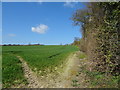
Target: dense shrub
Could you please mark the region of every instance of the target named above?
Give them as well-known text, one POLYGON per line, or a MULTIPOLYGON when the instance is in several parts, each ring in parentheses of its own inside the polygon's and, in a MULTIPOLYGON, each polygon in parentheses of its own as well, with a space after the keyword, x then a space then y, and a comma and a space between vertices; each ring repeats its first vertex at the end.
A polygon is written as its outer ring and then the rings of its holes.
POLYGON ((72 18, 72 21, 73 19, 75 25, 81 25, 82 27, 82 36, 83 36, 81 40, 80 46, 82 51, 85 51, 88 56, 88 59, 94 62, 95 67, 94 68, 99 71, 104 72, 107 74, 111 73, 117 75, 119 74, 120 66, 119 59, 120 61, 120 52, 119 48, 120 44, 120 7, 120 2, 98 2, 94 3, 91 3, 87 4, 87 9, 83 10, 77 10, 74 14, 72 18))

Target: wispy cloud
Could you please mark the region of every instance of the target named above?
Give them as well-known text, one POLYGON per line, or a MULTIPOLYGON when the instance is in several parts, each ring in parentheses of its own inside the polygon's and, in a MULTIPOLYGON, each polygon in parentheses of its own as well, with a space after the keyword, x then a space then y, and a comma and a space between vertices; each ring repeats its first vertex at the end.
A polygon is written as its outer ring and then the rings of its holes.
POLYGON ((41 4, 43 3, 43 0, 37 0, 38 3, 41 4))
POLYGON ((65 7, 70 7, 71 8, 75 7, 75 5, 79 2, 69 2, 67 0, 64 4, 65 7))
MULTIPOLYGON (((27 0, 28 3, 29 2, 37 2, 38 4, 42 4, 43 2, 43 0, 27 0)), ((25 0, 25 1, 26 1, 26 0, 25 0)))
POLYGON ((17 36, 15 35, 17 34, 11 34, 13 33, 9 34, 8 35, 8 36, 13 37, 17 36))
POLYGON ((47 29, 48 31, 48 26, 44 24, 41 24, 35 27, 30 28, 32 29, 32 32, 36 32, 40 34, 42 34, 46 33, 47 29))

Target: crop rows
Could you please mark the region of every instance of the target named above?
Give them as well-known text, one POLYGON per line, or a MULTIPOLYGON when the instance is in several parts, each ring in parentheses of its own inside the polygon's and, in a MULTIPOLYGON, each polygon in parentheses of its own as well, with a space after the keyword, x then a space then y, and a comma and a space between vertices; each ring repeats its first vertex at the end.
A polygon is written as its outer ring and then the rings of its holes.
POLYGON ((3 52, 3 56, 2 59, 3 57, 2 66, 2 80, 3 86, 4 88, 12 86, 15 86, 21 84, 22 82, 26 83, 26 79, 24 78, 24 74, 21 66, 21 62, 13 55, 5 53, 5 55, 3 52))
MULTIPOLYGON (((21 65, 21 63, 16 56, 21 56, 27 63, 29 67, 33 70, 37 72, 41 71, 42 72, 49 69, 51 73, 52 72, 53 72, 55 68, 55 67, 59 67, 60 65, 64 64, 66 59, 69 55, 77 50, 78 50, 78 48, 74 46, 62 46, 58 45, 60 46, 52 45, 53 46, 47 45, 49 46, 3 46, 3 83, 5 87, 9 87, 9 86, 14 84, 14 82, 12 81, 16 80, 14 81, 19 80, 16 82, 20 82, 19 83, 24 80, 25 80, 23 76, 24 76, 23 73, 21 65)), ((41 73, 39 74, 44 74, 42 73, 41 73)))

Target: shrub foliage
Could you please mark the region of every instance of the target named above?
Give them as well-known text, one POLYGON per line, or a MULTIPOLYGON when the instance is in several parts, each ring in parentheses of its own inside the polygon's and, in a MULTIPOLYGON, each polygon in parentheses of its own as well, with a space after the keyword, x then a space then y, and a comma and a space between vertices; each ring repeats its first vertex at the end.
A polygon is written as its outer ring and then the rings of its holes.
POLYGON ((94 3, 92 2, 87 4, 87 8, 83 10, 77 10, 73 15, 72 20, 73 20, 75 25, 81 25, 82 27, 82 38, 80 43, 80 47, 82 51, 85 51, 88 56, 89 60, 93 61, 95 66, 93 69, 95 69, 101 72, 106 72, 106 74, 113 74, 118 75, 120 72, 119 73, 120 67, 120 62, 119 64, 120 56, 120 52, 119 48, 120 44, 120 7, 120 2, 98 2, 94 3))

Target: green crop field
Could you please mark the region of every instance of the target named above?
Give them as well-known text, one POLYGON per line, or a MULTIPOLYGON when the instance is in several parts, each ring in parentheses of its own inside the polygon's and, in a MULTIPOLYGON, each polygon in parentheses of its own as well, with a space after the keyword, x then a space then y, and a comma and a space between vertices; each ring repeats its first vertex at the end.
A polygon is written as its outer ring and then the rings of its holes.
MULTIPOLYGON (((40 71, 42 71, 40 72, 47 70, 48 68, 50 72, 54 72, 55 67, 59 67, 60 65, 64 64, 64 61, 65 63, 67 57, 72 53, 78 50, 78 48, 74 46, 70 46, 54 45, 48 45, 44 46, 5 46, 1 47, 3 48, 3 58, 2 62, 3 66, 2 69, 3 67, 3 86, 6 87, 10 87, 10 86, 15 84, 16 82, 21 83, 19 82, 25 81, 24 75, 22 74, 24 74, 22 70, 21 63, 17 57, 15 56, 20 56, 26 61, 28 65, 32 70, 37 72, 40 71)), ((44 73, 39 73, 42 74, 44 73)))
POLYGON ((8 87, 21 84, 22 82, 25 83, 27 82, 25 82, 26 80, 24 77, 23 71, 22 70, 21 63, 15 56, 11 54, 3 53, 3 57, 1 58, 3 58, 2 65, 2 77, 3 87, 6 87, 4 88, 8 87))

